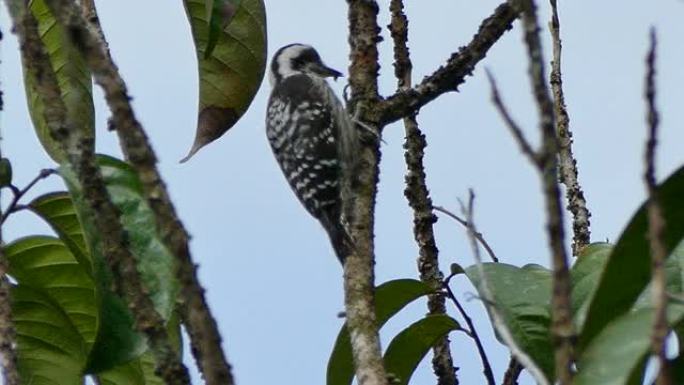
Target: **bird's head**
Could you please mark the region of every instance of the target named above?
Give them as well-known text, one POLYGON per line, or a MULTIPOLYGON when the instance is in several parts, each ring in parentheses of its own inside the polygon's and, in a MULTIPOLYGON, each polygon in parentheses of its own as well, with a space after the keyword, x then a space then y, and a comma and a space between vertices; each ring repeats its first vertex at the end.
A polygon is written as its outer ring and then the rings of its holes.
POLYGON ((270 65, 269 78, 272 87, 287 77, 297 74, 306 74, 321 77, 332 77, 336 78, 342 76, 340 72, 329 67, 324 64, 316 50, 312 47, 307 45, 295 43, 280 48, 274 55, 270 65))

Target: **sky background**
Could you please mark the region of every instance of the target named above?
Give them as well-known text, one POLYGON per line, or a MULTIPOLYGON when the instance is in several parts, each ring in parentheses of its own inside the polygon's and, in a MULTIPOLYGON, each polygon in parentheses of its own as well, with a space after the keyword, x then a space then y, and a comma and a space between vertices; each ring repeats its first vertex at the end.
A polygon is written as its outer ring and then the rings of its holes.
MULTIPOLYGON (((263 120, 270 87, 265 81, 245 117, 220 140, 202 149, 188 164, 178 164, 192 143, 196 121, 198 86, 195 54, 182 2, 118 0, 96 1, 111 51, 129 88, 136 114, 145 128, 160 159, 159 165, 181 218, 193 237, 191 246, 207 296, 224 338, 224 346, 239 384, 324 384, 327 360, 342 321, 335 315, 343 309, 342 271, 319 224, 299 205, 281 173, 268 147, 263 120)), ((615 240, 645 195, 642 179, 645 132, 643 92, 644 64, 649 26, 656 25, 658 32, 658 102, 662 120, 657 166, 660 180, 684 163, 684 51, 682 47, 684 2, 675 0, 643 1, 560 1, 564 85, 582 183, 591 213, 593 241, 615 240)), ((539 179, 512 139, 490 102, 484 67, 489 68, 497 79, 507 106, 533 142, 537 143, 537 117, 526 75, 527 61, 518 23, 497 43, 458 92, 444 95, 423 109, 418 119, 429 143, 426 153, 427 180, 434 203, 458 212, 458 199, 467 197, 468 188, 476 190, 476 223, 503 262, 519 265, 528 263, 549 264, 539 179)), ((403 126, 396 124, 385 128, 376 222, 377 284, 394 278, 417 277, 411 213, 404 198, 403 126)), ((490 15, 500 1, 406 0, 406 11, 410 20, 409 41, 417 82, 442 64, 450 54, 469 41, 483 18, 490 15)), ((314 0, 280 1, 267 1, 269 56, 283 45, 298 42, 314 45, 328 65, 345 72, 348 65, 346 1, 314 0)), ((6 36, 1 43, 1 78, 5 104, 0 120, 3 154, 13 162, 16 185, 25 186, 42 168, 54 166, 35 138, 26 107, 16 42, 3 5, 0 9, 0 27, 6 36)), ((480 302, 465 300, 475 290, 460 276, 453 287, 474 319, 491 358, 498 383, 508 363, 508 350, 496 341, 480 302)), ((451 263, 474 263, 464 230, 447 218, 440 218, 435 231, 443 270, 451 263)), ((458 333, 452 335, 454 357, 463 384, 484 383, 479 360, 473 342, 458 333)), ((394 92, 391 39, 385 26, 389 23, 388 0, 382 0, 379 24, 385 41, 380 44, 381 68, 380 90, 384 96, 394 92)), ((121 156, 115 134, 106 131, 108 113, 99 89, 95 89, 99 152, 121 156)), ((3 229, 5 242, 27 234, 51 232, 27 212, 13 216, 3 229)), ((404 310, 382 330, 383 343, 426 312, 423 300, 404 310)), ((550 14, 545 1, 539 9, 547 59, 551 58, 547 25, 550 14)), ((414 384, 435 383, 427 359, 414 376, 414 384)), ((56 177, 35 188, 30 197, 64 187, 56 177)), ((346 81, 342 79, 332 86, 340 93, 346 81)), ((196 384, 201 382, 188 355, 196 384)), ((530 377, 523 376, 522 384, 532 384, 530 377)))

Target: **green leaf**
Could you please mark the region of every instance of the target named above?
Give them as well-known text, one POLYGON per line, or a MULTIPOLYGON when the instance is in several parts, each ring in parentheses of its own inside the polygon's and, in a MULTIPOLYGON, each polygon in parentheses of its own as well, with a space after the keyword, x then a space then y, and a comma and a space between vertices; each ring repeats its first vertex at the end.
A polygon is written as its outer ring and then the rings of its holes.
MULTIPOLYGON (((136 258, 138 270, 156 309, 164 319, 169 319, 175 307, 175 302, 178 292, 178 284, 175 278, 175 260, 158 237, 154 215, 144 198, 140 182, 135 171, 126 163, 108 156, 98 156, 97 160, 110 197, 121 214, 122 225, 128 236, 131 251, 136 258)), ((101 316, 103 323, 99 331, 98 338, 90 358, 88 372, 97 372, 106 370, 136 358, 146 350, 144 340, 141 335, 134 331, 133 320, 123 300, 110 291, 112 277, 102 253, 101 241, 93 223, 93 215, 83 198, 76 176, 64 165, 60 171, 68 186, 75 205, 77 215, 84 231, 87 247, 90 252, 98 291, 102 297, 101 316)))
POLYGON ((572 312, 577 330, 581 330, 584 323, 588 308, 599 281, 602 272, 608 259, 609 254, 612 250, 612 245, 607 243, 595 243, 584 247, 570 271, 572 288, 571 295, 571 300, 572 312))
MULTIPOLYGON (((544 373, 549 380, 554 378, 553 348, 550 339, 550 325, 551 321, 550 308, 551 284, 552 277, 550 271, 538 265, 526 265, 521 268, 503 263, 483 263, 482 267, 486 275, 493 302, 516 343, 523 351, 533 359, 536 364, 544 373)), ((480 296, 484 297, 481 286, 482 282, 478 266, 473 265, 465 269, 468 277, 479 292, 480 296)))
MULTIPOLYGON (((38 23, 39 34, 48 54, 60 88, 63 101, 67 109, 67 118, 73 127, 87 137, 94 138, 94 110, 92 98, 92 87, 91 76, 84 61, 77 48, 73 46, 67 30, 58 23, 43 0, 31 0, 29 6, 38 23)), ((24 62, 24 79, 29 111, 38 137, 43 147, 51 158, 60 164, 67 160, 60 144, 54 141, 49 132, 44 116, 44 106, 40 94, 36 88, 36 81, 27 70, 24 62)))
POLYGON ((83 383, 82 371, 86 361, 87 349, 81 336, 59 304, 42 290, 20 285, 12 287, 11 294, 13 319, 17 335, 18 368, 22 383, 34 385, 79 384, 83 383))
MULTIPOLYGON (((182 162, 187 160, 197 152, 200 148, 218 138, 234 125, 246 111, 253 99, 262 81, 266 65, 266 18, 263 0, 243 0, 238 2, 231 0, 222 0, 225 5, 237 6, 234 15, 227 26, 221 30, 211 54, 205 58, 210 42, 210 25, 216 25, 210 22, 206 10, 206 0, 183 0, 191 28, 197 54, 199 75, 199 110, 196 136, 192 148, 182 162)), ((216 17, 226 20, 221 11, 216 17)))
POLYGON ((0 158, 0 188, 10 186, 12 182, 12 168, 9 159, 5 158, 0 158))
MULTIPOLYGON (((420 281, 409 279, 400 279, 386 282, 376 288, 375 298, 376 302, 376 319, 379 329, 394 315, 407 305, 415 300, 432 292, 429 286, 420 281)), ((354 368, 352 351, 348 331, 345 323, 340 330, 328 363, 327 374, 327 385, 348 385, 352 383, 355 371, 354 368)))
MULTIPOLYGON (((578 348, 580 352, 590 344, 593 338, 597 336, 611 321, 624 314, 631 308, 650 280, 651 274, 650 246, 646 236, 648 223, 645 202, 634 216, 621 235, 610 256, 588 310, 585 323, 578 342, 578 348)), ((658 188, 658 194, 665 222, 665 246, 670 253, 684 237, 684 206, 681 201, 684 194, 684 166, 665 180, 658 188)))
POLYGON ((55 192, 40 196, 29 203, 28 207, 48 223, 60 238, 69 248, 71 252, 79 263, 85 268, 88 274, 92 277, 92 262, 90 253, 87 247, 83 231, 70 195, 66 192, 55 192))
POLYGON ((438 340, 447 335, 452 331, 460 328, 459 324, 449 316, 443 315, 431 315, 412 324, 397 335, 391 342, 384 356, 385 365, 388 375, 393 377, 392 385, 408 385, 410 379, 417 366, 431 348, 438 340))
POLYGON ((10 264, 9 273, 21 286, 41 290, 55 302, 65 314, 84 341, 84 351, 89 352, 95 340, 98 321, 98 313, 94 283, 84 268, 78 262, 63 242, 56 238, 45 236, 31 236, 13 242, 5 247, 4 252, 10 264))
MULTIPOLYGON (((641 308, 641 309, 621 315, 610 322, 591 342, 585 349, 579 358, 578 363, 579 371, 573 382, 574 385, 624 385, 633 383, 635 379, 640 378, 644 367, 642 363, 645 358, 649 354, 654 313, 652 308, 641 308)), ((667 318, 671 326, 684 318, 684 305, 669 305, 667 318)))

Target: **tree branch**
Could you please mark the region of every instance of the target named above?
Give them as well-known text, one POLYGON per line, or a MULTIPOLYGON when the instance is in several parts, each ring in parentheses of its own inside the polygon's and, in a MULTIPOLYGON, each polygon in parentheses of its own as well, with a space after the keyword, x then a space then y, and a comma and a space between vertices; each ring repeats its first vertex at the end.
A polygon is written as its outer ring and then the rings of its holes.
POLYGON ((654 319, 652 327, 651 344, 652 354, 657 357, 659 364, 659 370, 656 382, 657 385, 668 385, 672 384, 666 352, 666 340, 668 332, 666 313, 667 306, 665 261, 668 254, 665 245, 665 222, 659 200, 657 189, 655 163, 659 118, 655 100, 656 96, 656 53, 657 39, 655 30, 653 27, 650 32, 650 47, 646 59, 647 70, 645 82, 645 96, 647 108, 648 137, 645 148, 645 169, 644 180, 649 198, 648 203, 648 236, 650 243, 652 266, 652 299, 654 306, 654 319))
POLYGON ((43 100, 46 123, 52 137, 62 145, 72 168, 76 172, 83 191, 84 198, 93 214, 93 220, 102 240, 103 253, 114 277, 114 289, 127 302, 135 321, 136 328, 145 334, 151 349, 155 355, 156 372, 168 384, 186 385, 190 383, 187 371, 169 342, 163 318, 156 312, 138 273, 135 259, 127 247, 128 239, 121 225, 119 213, 109 197, 95 161, 93 138, 85 135, 78 136, 79 131, 72 129, 67 119, 66 110, 52 65, 39 36, 36 21, 23 0, 16 0, 10 9, 20 41, 23 63, 36 79, 36 87, 43 100))
MULTIPOLYGON (((387 377, 383 364, 376 320, 374 301, 374 243, 373 239, 374 213, 380 162, 379 138, 371 138, 362 143, 355 175, 351 188, 352 199, 343 198, 343 212, 349 223, 350 232, 355 244, 354 250, 346 259, 344 266, 345 307, 357 378, 359 385, 387 385, 387 377)), ((351 89, 351 97, 348 110, 355 111, 355 115, 369 127, 380 127, 377 121, 369 118, 368 111, 374 108, 379 98, 377 80, 379 67, 377 44, 381 39, 379 35, 380 29, 377 24, 378 4, 372 0, 348 0, 349 35, 350 53, 349 82, 351 89)))
MULTIPOLYGON (((425 138, 418 125, 416 113, 403 119, 406 133, 405 151, 405 161, 407 165, 407 173, 405 177, 406 186, 404 193, 413 212, 414 236, 419 248, 418 267, 420 274, 420 279, 437 291, 442 285, 443 275, 439 268, 438 251, 435 240, 433 226, 437 219, 433 212, 432 202, 426 183, 426 176, 423 163, 424 150, 427 144, 425 138)), ((412 64, 407 44, 408 38, 408 20, 403 11, 403 0, 391 0, 390 5, 391 21, 388 26, 394 43, 394 66, 399 90, 405 90, 411 88, 412 64)), ((456 385, 458 382, 451 352, 449 337, 446 335, 434 344, 432 364, 434 372, 438 380, 438 385, 456 385)), ((445 297, 439 294, 428 295, 428 308, 429 314, 446 314, 445 297)))
MULTIPOLYGON (((197 277, 196 267, 192 260, 188 246, 189 236, 178 218, 163 181, 156 167, 156 156, 141 125, 136 118, 132 109, 126 86, 103 41, 97 32, 91 31, 78 8, 71 0, 47 0, 48 4, 63 25, 68 27, 75 42, 85 59, 97 83, 102 87, 107 102, 112 113, 109 127, 117 131, 126 160, 135 168, 141 181, 145 197, 156 217, 157 229, 164 244, 177 259, 177 276, 181 285, 180 308, 184 324, 189 335, 193 354, 208 384, 213 385, 234 384, 230 366, 227 361, 221 346, 221 337, 215 320, 209 309, 201 286, 197 277)), ((96 18, 90 20, 92 29, 101 31, 96 18)))
POLYGON ((559 152, 559 166, 560 180, 566 187, 566 198, 568 202, 568 208, 573 216, 573 242, 572 247, 573 255, 577 256, 582 249, 590 243, 590 220, 591 214, 588 209, 586 200, 578 178, 577 162, 572 151, 572 133, 569 127, 569 116, 565 105, 561 72, 561 56, 562 46, 560 36, 560 26, 556 0, 550 0, 552 11, 552 18, 549 24, 553 43, 553 58, 551 66, 550 82, 554 101, 554 111, 556 118, 556 130, 558 138, 559 152))
POLYGON ((558 183, 558 142, 555 129, 553 105, 545 81, 543 54, 539 34, 539 28, 536 13, 536 6, 533 0, 522 1, 523 7, 522 19, 525 31, 525 38, 530 62, 529 73, 532 86, 537 103, 540 122, 539 127, 542 137, 542 146, 539 152, 541 163, 539 170, 541 174, 547 214, 547 230, 552 257, 553 279, 552 314, 552 331, 555 348, 555 366, 560 385, 568 385, 572 382, 573 370, 574 328, 572 322, 570 295, 571 289, 567 255, 564 242, 563 211, 558 183))
POLYGON ((503 380, 502 385, 518 385, 517 380, 522 371, 523 367, 514 357, 511 357, 509 363, 508 367, 504 375, 504 379, 503 380))
POLYGON ((492 15, 483 21, 470 43, 451 56, 444 65, 412 88, 398 91, 379 104, 376 118, 381 125, 385 125, 411 115, 423 106, 446 92, 457 91, 458 86, 464 83, 466 76, 471 75, 476 64, 484 58, 489 50, 507 30, 511 29, 513 21, 517 18, 518 14, 512 5, 513 1, 509 1, 498 6, 492 15))
MULTIPOLYGON (((2 224, 8 214, 3 212, 0 207, 0 217, 3 219, 0 222, 0 364, 2 367, 2 376, 4 380, 4 385, 19 385, 20 381, 17 364, 16 337, 16 331, 13 324, 10 292, 11 286, 7 276, 9 264, 4 253, 4 244, 2 236, 2 224)), ((0 89, 0 112, 3 108, 2 92, 0 89)), ((0 30, 0 41, 2 38, 2 33, 0 30)), ((2 159, 2 153, 0 149, 0 159, 2 159)))
MULTIPOLYGON (((551 254, 553 273, 552 320, 551 328, 554 345, 556 374, 561 385, 570 385, 574 373, 572 369, 573 361, 574 335, 570 302, 570 280, 567 256, 564 243, 563 210, 561 203, 561 195, 558 183, 558 142, 555 129, 554 107, 545 82, 543 54, 539 34, 539 28, 536 13, 536 6, 533 0, 522 0, 521 4, 524 35, 529 61, 528 73, 539 114, 539 128, 542 138, 541 148, 536 153, 522 135, 521 131, 507 114, 502 102, 497 107, 525 153, 539 172, 542 181, 547 217, 546 228, 551 254)), ((493 100, 498 100, 497 92, 492 78, 493 100)))

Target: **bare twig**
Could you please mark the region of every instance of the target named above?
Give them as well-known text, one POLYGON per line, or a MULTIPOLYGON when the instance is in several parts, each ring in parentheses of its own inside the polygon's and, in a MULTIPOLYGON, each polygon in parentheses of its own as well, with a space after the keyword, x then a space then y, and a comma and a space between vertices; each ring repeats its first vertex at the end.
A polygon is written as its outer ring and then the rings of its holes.
MULTIPOLYGON (((2 368, 2 376, 4 385, 19 385, 20 381, 17 363, 16 338, 16 331, 12 319, 12 312, 10 294, 10 284, 7 275, 9 267, 9 263, 4 253, 2 233, 2 223, 7 214, 2 212, 0 208, 0 215, 3 219, 0 223, 0 364, 2 368)), ((0 112, 3 108, 2 93, 0 89, 0 112)), ((2 32, 0 32, 0 40, 2 40, 2 32)), ((3 154, 0 150, 0 160, 3 154)))
POLYGON ((560 26, 556 0, 550 0, 552 11, 552 18, 549 24, 553 43, 553 58, 551 66, 550 82, 554 100, 554 110, 556 117, 556 131, 558 136, 559 154, 559 166, 560 180, 566 187, 566 198, 568 202, 567 207, 573 216, 573 242, 572 247, 573 255, 577 256, 582 249, 590 243, 590 215, 584 193, 578 180, 578 167, 572 151, 572 133, 569 126, 569 116, 565 105, 561 72, 561 56, 562 46, 560 36, 560 26))
MULTIPOLYGON (((404 193, 413 211, 413 225, 414 236, 419 248, 419 256, 417 261, 421 280, 436 290, 442 285, 443 275, 439 268, 438 250, 434 236, 433 225, 437 218, 432 211, 432 203, 426 183, 426 176, 423 164, 424 151, 427 144, 425 138, 418 125, 416 113, 403 119, 406 133, 405 151, 405 161, 407 165, 407 173, 405 177, 406 186, 404 193)), ((403 11, 403 0, 391 0, 390 5, 391 21, 388 26, 394 43, 395 75, 398 79, 398 90, 405 90, 411 87, 412 66, 408 44, 408 20, 403 11)), ((446 335, 434 344, 432 364, 438 385, 457 385, 458 381, 450 347, 449 337, 446 335)), ((443 295, 433 294, 428 297, 428 308, 429 314, 446 314, 445 300, 443 295)))
POLYGON ((652 266, 652 299, 654 306, 654 318, 651 339, 651 346, 652 354, 657 357, 659 364, 659 370, 656 382, 657 385, 668 385, 672 384, 666 352, 666 340, 668 332, 668 326, 666 316, 667 303, 665 261, 668 254, 665 245, 665 222, 659 200, 657 189, 655 162, 659 121, 659 115, 656 105, 656 53, 657 39, 655 30, 653 27, 650 32, 650 47, 646 59, 647 72, 645 82, 645 96, 647 108, 648 137, 645 148, 645 169, 644 180, 649 198, 648 209, 648 236, 650 243, 652 266))
MULTIPOLYGON (((358 158, 358 169, 351 187, 353 199, 342 196, 344 216, 348 218, 350 231, 356 246, 351 254, 346 259, 344 266, 344 279, 345 307, 357 378, 359 385, 387 385, 387 376, 383 364, 378 333, 374 303, 374 248, 373 235, 374 211, 378 180, 380 155, 378 138, 374 137, 363 143, 358 158)), ((358 119, 370 127, 379 127, 378 122, 368 118, 368 111, 373 108, 379 99, 377 79, 379 69, 377 44, 381 39, 379 35, 380 29, 377 23, 378 5, 374 0, 348 0, 349 38, 351 63, 349 69, 350 96, 349 109, 358 113, 358 119)))
POLYGON ((504 121, 507 127, 515 139, 524 155, 536 166, 539 167, 540 161, 539 156, 526 138, 522 130, 511 116, 502 100, 494 77, 487 68, 485 71, 489 81, 491 90, 491 98, 494 105, 504 121))
MULTIPOLYGON (((178 218, 163 181, 156 167, 156 156, 142 127, 133 112, 125 83, 121 77, 100 35, 90 29, 101 30, 98 24, 88 25, 78 7, 71 0, 47 0, 48 5, 62 24, 68 27, 87 63, 97 83, 103 88, 106 100, 112 112, 111 127, 117 131, 123 151, 127 159, 137 171, 147 201, 155 215, 158 231, 166 247, 173 253, 177 261, 177 275, 182 288, 179 300, 182 318, 190 337, 192 350, 207 383, 213 385, 234 384, 230 366, 221 347, 221 337, 215 320, 209 309, 196 273, 196 267, 192 260, 188 246, 189 236, 178 218)), ((96 24, 97 17, 89 21, 96 24)))
MULTIPOLYGON (((481 232, 476 232, 474 235, 477 240, 485 249, 485 250, 492 260, 494 262, 499 262, 499 259, 496 255, 493 250, 484 237, 481 232)), ((434 206, 433 209, 444 214, 453 219, 467 229, 468 229, 468 222, 450 211, 440 206, 434 206)))
POLYGON ((0 216, 0 224, 5 222, 8 217, 13 213, 19 210, 22 206, 19 205, 19 200, 34 186, 41 180, 47 178, 51 175, 56 173, 56 169, 43 169, 29 184, 22 189, 19 189, 13 186, 12 189, 13 193, 13 197, 6 210, 0 216))
POLYGON ((450 298, 465 321, 468 327, 468 334, 474 341, 483 366, 483 373, 487 381, 488 385, 494 385, 495 383, 493 372, 486 352, 472 320, 460 303, 453 292, 450 287, 450 281, 454 274, 451 274, 444 280, 443 285, 448 297, 450 298))
POLYGON ((476 237, 474 235, 477 231, 474 221, 474 193, 470 189, 469 194, 468 206, 462 205, 462 211, 466 218, 470 243, 473 253, 480 278, 480 282, 478 290, 482 295, 481 299, 483 303, 488 310, 494 327, 503 341, 510 350, 513 357, 525 367, 539 385, 550 385, 550 384, 543 372, 536 364, 532 358, 518 345, 506 324, 496 305, 496 299, 491 291, 488 279, 483 267, 481 254, 476 237))
POLYGON ((168 384, 186 385, 190 383, 187 371, 168 341, 164 320, 155 310, 137 271, 135 259, 127 247, 128 241, 120 222, 119 212, 110 200, 103 181, 95 162, 93 138, 85 135, 78 135, 80 131, 71 129, 67 120, 66 110, 52 65, 39 36, 36 21, 23 0, 16 0, 10 10, 21 45, 23 63, 36 80, 36 87, 42 98, 46 123, 52 137, 61 144, 71 166, 75 170, 82 188, 84 198, 93 214, 92 218, 101 236, 104 255, 114 277, 114 288, 127 302, 135 321, 136 327, 145 334, 156 359, 158 375, 168 384))
POLYGON ((456 91, 458 86, 464 83, 466 76, 471 75, 477 63, 483 59, 489 50, 512 25, 518 15, 512 4, 515 1, 509 0, 496 8, 492 15, 482 21, 478 31, 470 42, 456 53, 452 54, 445 64, 430 75, 426 77, 417 85, 409 89, 399 90, 378 105, 376 120, 385 125, 411 115, 423 106, 446 92, 456 91))

